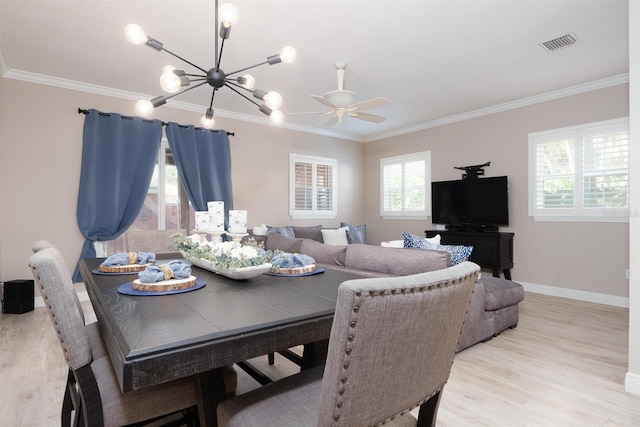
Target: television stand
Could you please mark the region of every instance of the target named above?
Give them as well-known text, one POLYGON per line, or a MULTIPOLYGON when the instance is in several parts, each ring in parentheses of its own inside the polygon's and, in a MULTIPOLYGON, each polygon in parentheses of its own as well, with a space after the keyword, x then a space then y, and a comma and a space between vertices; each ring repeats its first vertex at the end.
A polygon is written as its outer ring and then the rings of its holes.
POLYGON ((473 250, 468 260, 477 264, 482 268, 491 270, 494 277, 499 277, 503 272, 505 279, 511 280, 511 272, 510 270, 513 266, 513 241, 514 233, 507 232, 489 231, 449 230, 425 230, 425 234, 428 239, 438 234, 441 234, 441 244, 446 245, 456 245, 473 246, 473 250))

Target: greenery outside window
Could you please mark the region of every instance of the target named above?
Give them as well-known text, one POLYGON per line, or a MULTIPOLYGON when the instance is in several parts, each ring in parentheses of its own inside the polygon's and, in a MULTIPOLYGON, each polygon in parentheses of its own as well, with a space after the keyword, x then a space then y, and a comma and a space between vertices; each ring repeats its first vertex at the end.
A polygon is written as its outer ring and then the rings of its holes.
POLYGON ((621 118, 548 131, 529 134, 529 215, 540 221, 580 221, 603 222, 628 222, 629 194, 629 127, 628 118, 621 118))
POLYGON ((334 219, 337 215, 337 159, 302 155, 290 153, 290 214, 293 219, 303 219, 307 218, 322 219, 334 219))
POLYGON ((424 219, 431 214, 430 197, 431 192, 430 169, 430 150, 406 155, 380 159, 381 180, 380 185, 381 191, 380 200, 380 215, 386 218, 417 218, 424 219))

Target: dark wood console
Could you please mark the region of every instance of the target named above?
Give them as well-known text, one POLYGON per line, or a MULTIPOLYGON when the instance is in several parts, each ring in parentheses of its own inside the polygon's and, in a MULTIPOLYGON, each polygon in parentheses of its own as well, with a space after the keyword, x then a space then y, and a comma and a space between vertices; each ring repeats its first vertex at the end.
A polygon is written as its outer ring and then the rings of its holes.
POLYGON ((425 235, 429 238, 439 234, 441 235, 441 244, 446 245, 458 245, 473 246, 473 250, 469 260, 477 264, 486 269, 490 269, 494 277, 500 277, 501 271, 506 279, 511 280, 511 272, 510 270, 513 266, 513 241, 514 233, 491 231, 469 231, 447 230, 426 230, 425 235))

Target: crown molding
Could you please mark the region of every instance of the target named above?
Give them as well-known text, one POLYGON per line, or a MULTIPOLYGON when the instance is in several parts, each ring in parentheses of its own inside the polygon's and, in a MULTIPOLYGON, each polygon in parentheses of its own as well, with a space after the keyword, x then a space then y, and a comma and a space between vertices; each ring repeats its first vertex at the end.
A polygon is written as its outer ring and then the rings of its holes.
POLYGON ((371 142, 402 135, 420 131, 427 129, 454 123, 480 117, 523 107, 557 99, 601 89, 622 84, 629 83, 629 74, 627 73, 582 84, 573 86, 550 92, 496 105, 419 124, 376 135, 371 137, 366 138, 364 142, 371 142))
MULTIPOLYGON (((407 134, 501 112, 532 105, 565 97, 623 84, 629 83, 629 74, 627 73, 554 91, 447 117, 365 137, 360 137, 318 128, 284 122, 279 127, 300 132, 365 143, 407 134)), ((2 77, 40 84, 129 100, 135 100, 151 97, 147 94, 143 94, 81 82, 47 76, 29 72, 9 69, 0 42, 0 70, 2 77)), ((216 109, 216 114, 220 117, 264 125, 274 126, 269 119, 220 109, 216 109)), ((167 105, 173 108, 189 111, 202 112, 202 106, 178 101, 168 100, 167 105)))

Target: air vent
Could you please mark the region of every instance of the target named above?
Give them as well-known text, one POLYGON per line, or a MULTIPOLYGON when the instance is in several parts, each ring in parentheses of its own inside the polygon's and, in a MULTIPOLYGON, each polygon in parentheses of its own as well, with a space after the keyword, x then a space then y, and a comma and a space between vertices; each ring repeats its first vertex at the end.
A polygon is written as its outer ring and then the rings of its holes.
POLYGON ((546 51, 552 52, 574 45, 580 41, 574 33, 568 33, 566 34, 551 40, 540 43, 540 44, 546 51))

